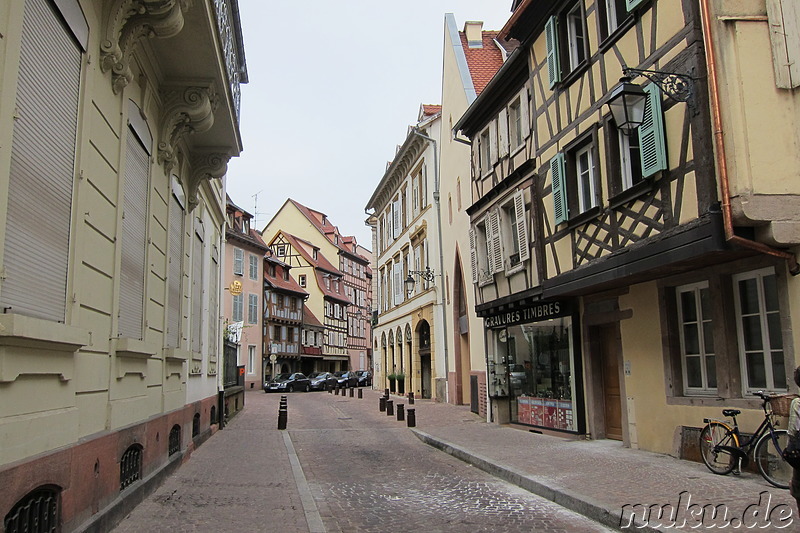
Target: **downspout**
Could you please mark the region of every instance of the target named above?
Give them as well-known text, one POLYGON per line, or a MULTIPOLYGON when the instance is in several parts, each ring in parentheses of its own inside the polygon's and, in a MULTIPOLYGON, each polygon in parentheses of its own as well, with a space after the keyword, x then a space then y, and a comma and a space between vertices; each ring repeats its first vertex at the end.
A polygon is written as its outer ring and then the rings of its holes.
POLYGON ((700 0, 701 16, 701 22, 707 62, 710 99, 710 109, 713 122, 715 153, 720 182, 721 194, 721 203, 725 236, 726 241, 768 255, 787 260, 789 271, 792 275, 800 274, 800 268, 793 253, 776 249, 765 244, 738 236, 734 234, 731 200, 730 185, 728 173, 719 98, 719 84, 717 74, 717 63, 714 45, 711 33, 711 16, 709 4, 711 0, 700 0))
POLYGON ((439 292, 439 297, 442 314, 442 326, 444 342, 444 363, 445 367, 446 403, 449 403, 450 398, 449 393, 449 374, 448 351, 448 342, 447 313, 445 303, 445 293, 446 289, 445 284, 443 252, 441 210, 439 184, 439 172, 437 146, 436 140, 419 132, 417 128, 413 128, 412 133, 431 143, 433 147, 434 161, 434 189, 433 196, 436 207, 438 233, 439 255, 439 268, 441 279, 441 289, 439 292))

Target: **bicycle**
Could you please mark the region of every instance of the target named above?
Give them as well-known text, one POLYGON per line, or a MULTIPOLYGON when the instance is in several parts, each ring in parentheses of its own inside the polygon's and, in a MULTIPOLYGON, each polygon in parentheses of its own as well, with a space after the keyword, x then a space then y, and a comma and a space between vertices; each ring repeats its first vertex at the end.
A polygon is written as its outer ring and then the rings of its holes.
POLYGON ((788 416, 789 408, 793 395, 770 395, 760 391, 755 394, 762 399, 762 408, 764 412, 764 419, 756 431, 747 439, 740 433, 736 417, 742 412, 737 409, 722 409, 723 416, 732 418, 733 426, 725 421, 713 419, 703 419, 706 424, 700 435, 700 452, 704 463, 714 474, 725 475, 733 472, 737 475, 748 466, 751 451, 759 472, 774 487, 788 489, 793 471, 792 467, 783 460, 781 453, 788 442, 788 432, 784 429, 776 429, 777 423, 773 420, 774 416, 788 416))

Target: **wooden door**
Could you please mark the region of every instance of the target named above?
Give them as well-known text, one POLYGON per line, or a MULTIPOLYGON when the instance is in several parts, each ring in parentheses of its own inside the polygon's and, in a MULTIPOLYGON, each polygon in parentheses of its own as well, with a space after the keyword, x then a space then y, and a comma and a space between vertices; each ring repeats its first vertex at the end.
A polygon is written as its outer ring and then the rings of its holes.
POLYGON ((618 349, 618 345, 614 329, 610 327, 603 327, 598 330, 601 336, 598 343, 600 353, 604 407, 604 416, 606 437, 610 439, 623 440, 622 423, 622 400, 618 349))

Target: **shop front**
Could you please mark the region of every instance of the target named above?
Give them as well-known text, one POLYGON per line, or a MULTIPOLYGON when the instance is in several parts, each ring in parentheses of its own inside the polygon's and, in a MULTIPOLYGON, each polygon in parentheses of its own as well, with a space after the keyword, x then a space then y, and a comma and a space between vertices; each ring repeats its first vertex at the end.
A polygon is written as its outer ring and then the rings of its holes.
POLYGON ((543 429, 580 434, 585 434, 584 400, 578 321, 571 301, 537 301, 488 310, 484 316, 487 335, 487 368, 489 375, 488 391, 495 421, 501 423, 509 422, 543 429))

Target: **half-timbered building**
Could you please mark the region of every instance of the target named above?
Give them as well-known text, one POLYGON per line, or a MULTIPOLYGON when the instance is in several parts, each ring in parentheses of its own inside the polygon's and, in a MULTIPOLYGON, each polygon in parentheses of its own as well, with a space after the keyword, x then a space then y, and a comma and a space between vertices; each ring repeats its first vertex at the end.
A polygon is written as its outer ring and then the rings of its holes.
MULTIPOLYGON (((788 391, 794 356, 787 291, 796 265, 792 254, 769 246, 796 246, 796 237, 781 240, 761 238, 768 216, 731 218, 731 192, 723 178, 718 139, 727 112, 715 98, 718 85, 726 86, 729 103, 737 96, 732 88, 744 80, 730 49, 726 50, 725 85, 714 78, 710 39, 727 44, 732 38, 725 25, 762 24, 760 37, 747 41, 761 49, 757 56, 771 68, 765 13, 754 4, 726 14, 723 2, 687 0, 517 0, 500 38, 522 43, 453 128, 471 140, 473 157, 471 221, 473 281, 485 326, 490 395, 494 419, 572 434, 621 440, 628 446, 679 454, 697 445, 697 428, 706 416, 719 416, 720 406, 759 407, 752 394, 755 390, 788 391), (639 87, 644 106, 640 126, 629 130, 613 119, 610 107, 625 74, 639 87)), ((777 93, 771 74, 765 66, 766 101, 771 112, 787 98, 777 93)), ((728 114, 729 126, 742 125, 743 102, 732 102, 740 106, 728 114)), ((774 201, 785 210, 796 187, 791 185, 774 201)), ((746 183, 740 182, 740 206, 746 211, 746 183)), ((747 157, 747 147, 739 145, 741 158, 747 157)))
POLYGON ((273 377, 280 373, 287 373, 305 371, 313 366, 305 365, 306 370, 301 370, 301 361, 304 353, 302 349, 301 338, 305 338, 304 327, 305 317, 304 313, 305 301, 309 295, 291 274, 291 268, 287 263, 276 257, 271 248, 264 257, 264 312, 263 340, 264 350, 263 357, 264 375, 273 377))

